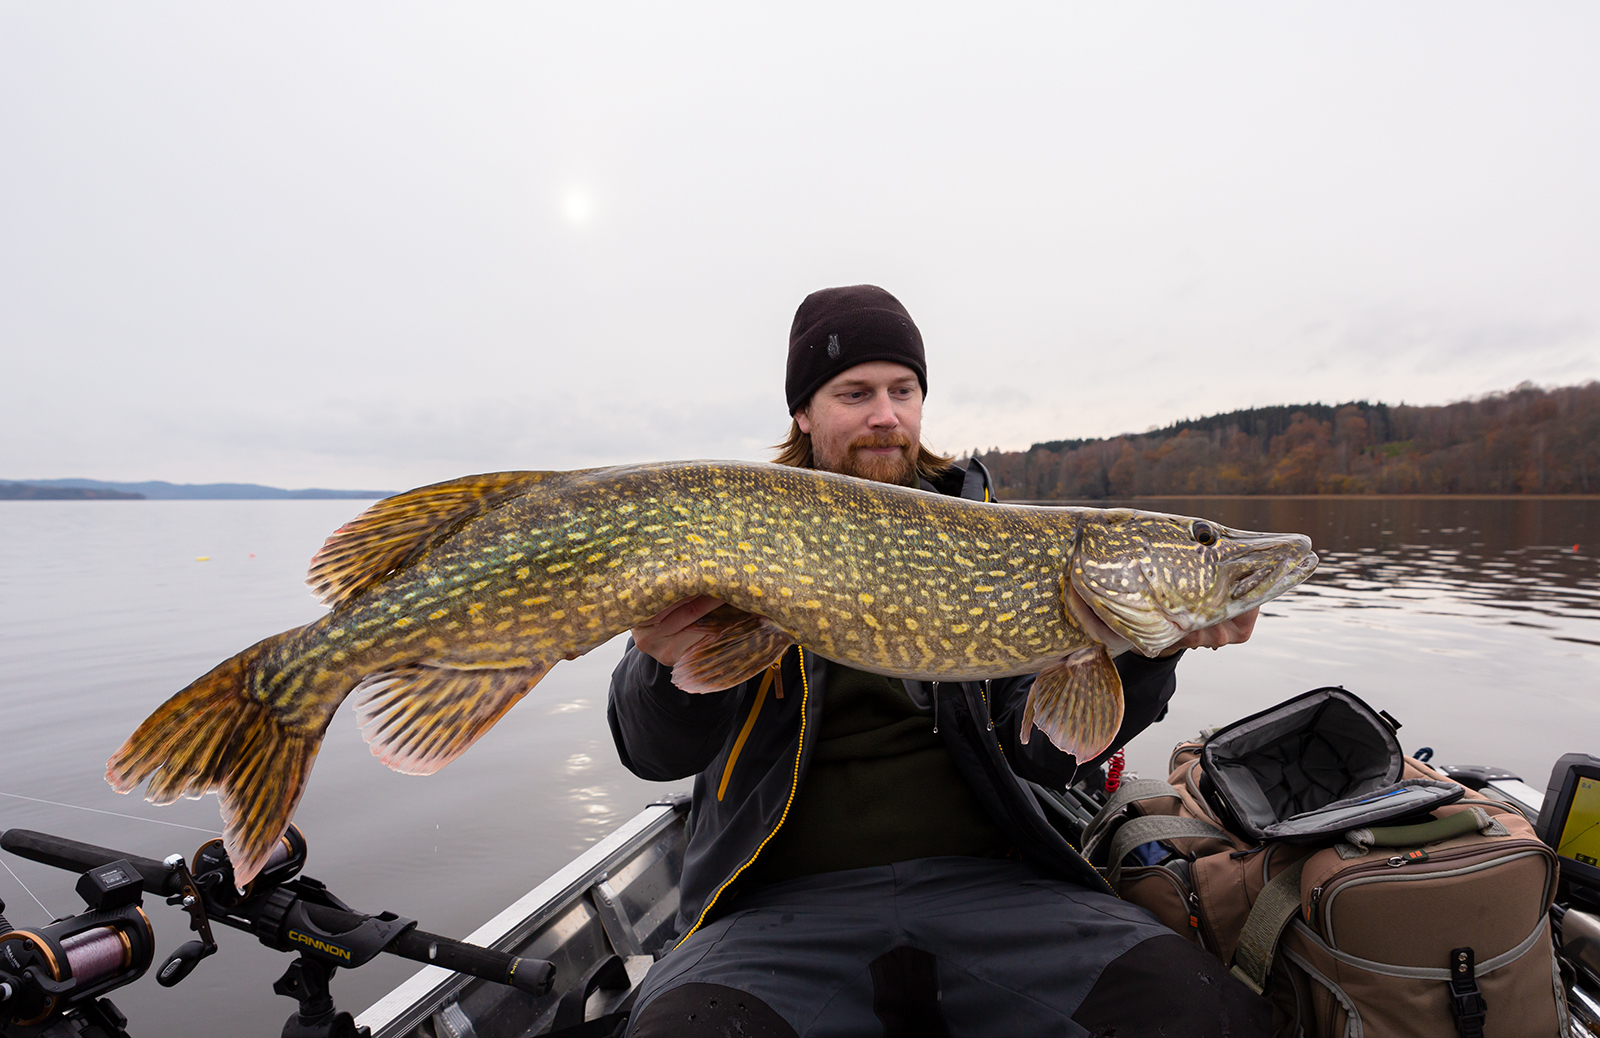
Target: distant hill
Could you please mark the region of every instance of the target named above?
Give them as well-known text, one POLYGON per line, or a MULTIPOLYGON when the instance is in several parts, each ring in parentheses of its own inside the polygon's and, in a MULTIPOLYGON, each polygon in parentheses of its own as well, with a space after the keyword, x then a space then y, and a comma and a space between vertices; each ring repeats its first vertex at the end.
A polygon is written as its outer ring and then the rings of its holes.
MULTIPOLYGON (((116 482, 81 479, 29 479, 0 485, 0 499, 15 499, 30 495, 4 493, 5 486, 33 488, 43 491, 95 491, 103 493, 69 495, 76 498, 99 497, 113 497, 125 499, 147 498, 156 500, 281 499, 373 499, 391 496, 393 491, 324 489, 318 488, 291 490, 253 484, 220 483, 216 484, 175 484, 163 481, 132 482, 116 482)), ((33 499, 44 499, 41 494, 32 494, 33 499)), ((62 495, 59 499, 67 499, 68 495, 62 495)))
POLYGON ((65 487, 6 482, 0 482, 0 501, 7 500, 133 500, 144 499, 145 495, 138 493, 83 487, 65 487))
POLYGON ((1272 406, 1186 420, 1144 434, 1036 443, 1026 451, 979 453, 1002 497, 1017 500, 1097 499, 1196 494, 1509 493, 1600 493, 1600 381, 1547 390, 1525 383, 1508 392, 1440 406, 1390 405, 1365 401, 1272 406))

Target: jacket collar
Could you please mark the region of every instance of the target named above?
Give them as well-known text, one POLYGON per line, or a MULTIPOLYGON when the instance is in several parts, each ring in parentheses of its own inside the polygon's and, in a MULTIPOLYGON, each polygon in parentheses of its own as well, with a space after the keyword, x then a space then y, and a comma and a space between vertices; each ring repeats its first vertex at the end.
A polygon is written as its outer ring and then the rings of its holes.
POLYGON ((988 471, 978 459, 970 458, 965 469, 959 465, 955 465, 941 473, 932 481, 919 478, 919 488, 949 496, 978 501, 997 501, 988 471))

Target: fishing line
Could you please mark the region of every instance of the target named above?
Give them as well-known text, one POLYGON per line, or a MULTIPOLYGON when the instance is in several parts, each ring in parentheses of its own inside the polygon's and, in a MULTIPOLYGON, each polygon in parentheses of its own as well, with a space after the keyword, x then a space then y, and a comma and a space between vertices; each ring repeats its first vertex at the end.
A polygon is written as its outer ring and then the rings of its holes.
POLYGON ((95 813, 156 824, 193 830, 215 836, 224 835, 219 831, 156 819, 99 809, 89 808, 0 791, 0 795, 47 805, 95 813))
POLYGON ((15 879, 25 892, 29 894, 46 914, 54 919, 53 915, 43 903, 4 861, 0 861, 0 867, 4 867, 9 874, 15 879))

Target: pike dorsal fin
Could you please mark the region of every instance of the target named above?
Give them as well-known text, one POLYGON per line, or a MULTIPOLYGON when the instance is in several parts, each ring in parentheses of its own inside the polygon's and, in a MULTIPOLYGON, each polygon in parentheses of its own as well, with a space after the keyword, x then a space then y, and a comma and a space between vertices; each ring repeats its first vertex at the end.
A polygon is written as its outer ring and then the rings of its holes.
POLYGON ((330 536, 311 562, 307 583, 319 600, 331 607, 344 603, 395 571, 404 568, 464 523, 555 474, 547 472, 517 471, 468 476, 412 490, 377 502, 330 536))

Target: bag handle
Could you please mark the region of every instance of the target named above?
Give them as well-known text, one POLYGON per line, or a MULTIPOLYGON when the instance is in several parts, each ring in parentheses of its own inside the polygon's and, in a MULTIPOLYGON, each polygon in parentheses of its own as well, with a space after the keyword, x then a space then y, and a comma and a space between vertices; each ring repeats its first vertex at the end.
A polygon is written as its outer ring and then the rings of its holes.
POLYGON ((1149 779, 1128 779, 1114 792, 1085 828, 1082 837, 1083 856, 1091 860, 1103 839, 1108 825, 1124 808, 1136 802, 1169 797, 1182 800, 1178 791, 1167 782, 1149 779))
POLYGON ((1278 943, 1284 928, 1301 907, 1301 877, 1308 858, 1302 858, 1271 879, 1256 900, 1242 929, 1233 957, 1231 973, 1258 995, 1264 992, 1278 943))
POLYGON ((1198 819, 1173 815, 1149 815, 1131 819, 1118 829, 1112 841, 1106 876, 1108 882, 1114 889, 1119 884, 1123 858, 1136 847, 1158 840, 1188 837, 1210 837, 1234 843, 1233 836, 1211 823, 1198 819))
POLYGON ((1498 820, 1481 807, 1474 807, 1422 823, 1402 826, 1368 827, 1347 831, 1336 848, 1341 858, 1347 859, 1364 855, 1372 847, 1418 847, 1477 832, 1490 836, 1509 836, 1509 830, 1498 820))

